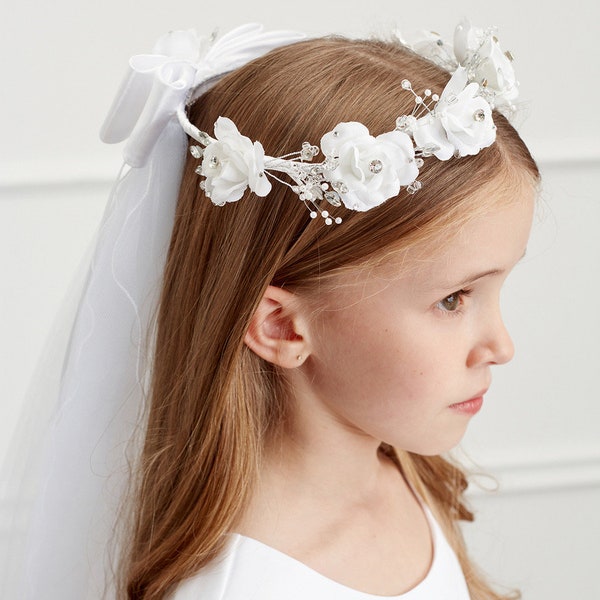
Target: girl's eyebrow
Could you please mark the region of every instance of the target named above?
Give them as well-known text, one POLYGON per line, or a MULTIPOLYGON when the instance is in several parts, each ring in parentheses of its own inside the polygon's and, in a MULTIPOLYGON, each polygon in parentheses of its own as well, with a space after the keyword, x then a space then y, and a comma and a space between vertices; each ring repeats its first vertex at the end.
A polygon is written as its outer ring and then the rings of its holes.
POLYGON ((454 286, 449 287, 461 287, 465 286, 485 277, 498 275, 504 273, 505 269, 500 269, 492 269, 479 273, 471 275, 466 278, 454 286))
MULTIPOLYGON (((493 276, 503 274, 505 271, 505 269, 497 268, 485 271, 469 276, 455 286, 458 287, 462 287, 469 284, 474 282, 487 276, 493 276)), ((526 255, 527 249, 525 249, 523 253, 517 262, 517 263, 521 261, 526 255)), ((454 287, 453 285, 448 287, 454 287)))

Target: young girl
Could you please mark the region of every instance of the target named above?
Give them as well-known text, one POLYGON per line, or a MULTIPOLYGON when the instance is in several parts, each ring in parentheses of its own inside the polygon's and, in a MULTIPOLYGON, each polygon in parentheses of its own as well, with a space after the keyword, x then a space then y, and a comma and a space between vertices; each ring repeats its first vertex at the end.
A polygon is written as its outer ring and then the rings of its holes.
MULTIPOLYGON (((103 131, 108 142, 129 137, 125 161, 134 168, 117 184, 104 245, 117 300, 133 310, 137 344, 149 332, 153 355, 146 375, 139 368, 141 352, 106 355, 113 363, 91 360, 105 387, 118 388, 122 396, 97 428, 135 419, 124 414, 122 399, 143 384, 148 396, 140 454, 132 459, 133 475, 118 527, 117 597, 136 599, 289 599, 368 600, 376 598, 497 600, 508 596, 496 593, 468 558, 458 522, 474 518, 461 499, 467 483, 461 470, 441 456, 458 443, 490 384, 490 367, 509 361, 514 350, 499 313, 498 298, 503 281, 526 251, 539 172, 525 145, 497 107, 510 109, 515 96, 512 66, 490 30, 471 29, 465 22, 457 30, 454 52, 434 35, 412 44, 426 59, 397 42, 332 38, 301 40, 291 34, 264 34, 251 26, 237 30, 198 55, 198 41, 190 31, 163 37, 154 54, 137 56, 103 131), (162 281, 154 328, 151 291, 141 285, 135 298, 117 262, 119 244, 129 243, 131 225, 139 235, 136 264, 128 253, 123 261, 131 281, 162 281), (116 376, 125 361, 138 365, 133 380, 116 376), (168 210, 186 156, 173 222, 168 210), (152 206, 150 221, 135 213, 145 202, 152 206), (159 252, 171 236, 163 274, 159 252)), ((92 591, 86 575, 76 570, 31 597, 83 598, 92 591), (80 588, 59 587, 81 576, 80 588)), ((95 311, 116 332, 112 312, 95 311)), ((85 429, 80 437, 90 439, 96 458, 99 442, 85 429)), ((120 323, 117 334, 131 343, 132 333, 120 323)), ((72 504, 72 510, 87 510, 88 496, 72 504)), ((75 366, 67 367, 66 380, 78 378, 75 366)), ((71 351, 78 354, 76 325, 71 351)), ((89 523, 79 528, 89 538, 89 523)))

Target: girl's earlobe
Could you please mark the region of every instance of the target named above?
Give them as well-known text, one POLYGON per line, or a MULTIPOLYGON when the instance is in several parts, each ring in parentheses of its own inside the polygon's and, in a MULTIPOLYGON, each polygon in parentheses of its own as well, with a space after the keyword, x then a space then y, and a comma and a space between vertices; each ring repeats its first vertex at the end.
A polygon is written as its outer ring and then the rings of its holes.
POLYGON ((265 292, 252 318, 244 339, 245 344, 256 354, 265 360, 284 368, 293 368, 302 364, 310 352, 307 337, 306 319, 303 313, 301 304, 293 293, 274 286, 269 286, 265 292))

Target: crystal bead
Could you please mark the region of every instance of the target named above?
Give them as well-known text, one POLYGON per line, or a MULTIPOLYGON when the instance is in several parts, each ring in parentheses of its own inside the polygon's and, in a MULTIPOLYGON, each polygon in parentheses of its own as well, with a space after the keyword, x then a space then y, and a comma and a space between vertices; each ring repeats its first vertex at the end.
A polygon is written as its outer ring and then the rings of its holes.
POLYGON ((415 181, 408 185, 406 189, 409 194, 413 194, 420 190, 422 186, 421 182, 417 180, 415 180, 415 181))
POLYGON ((313 146, 308 142, 303 142, 302 146, 301 155, 301 159, 304 161, 311 161, 313 157, 319 153, 319 149, 317 146, 313 146))
POLYGON ((342 222, 342 218, 340 217, 336 217, 334 221, 337 224, 341 224, 342 222))
POLYGON ((337 207, 341 205, 341 201, 338 194, 336 192, 330 191, 329 192, 325 192, 324 197, 327 202, 333 206, 337 207))
POLYGON ((219 166, 219 161, 217 157, 216 156, 212 156, 209 160, 209 167, 211 168, 215 168, 219 166))
POLYGON ((483 109, 478 109, 473 115, 474 120, 477 122, 481 122, 485 120, 485 113, 483 109))
POLYGON ((340 193, 347 193, 348 189, 346 185, 345 185, 343 181, 337 181, 332 184, 332 185, 334 189, 340 193))
POLYGON ((334 221, 330 218, 329 217, 325 218, 325 224, 327 225, 331 225, 333 222, 334 221))
POLYGON ((505 56, 507 57, 510 62, 512 62, 514 61, 514 57, 510 51, 508 50, 504 52, 505 56))
POLYGON ((437 94, 433 94, 432 96, 432 100, 435 102, 439 101, 439 95, 437 94))
POLYGON ((415 99, 415 103, 418 104, 422 104, 423 102, 423 98, 420 96, 416 96, 415 99))
POLYGON ((424 163, 423 159, 421 158, 416 158, 415 160, 415 164, 419 169, 423 167, 424 163))
POLYGON ((404 78, 401 82, 401 87, 406 90, 410 90, 411 88, 411 84, 409 80, 405 79, 404 78))
POLYGON ((424 91, 424 95, 427 97, 431 96, 432 93, 430 89, 425 89, 424 91))
POLYGON ((192 156, 196 159, 198 159, 202 158, 203 153, 203 149, 199 146, 195 145, 190 147, 190 152, 192 156))
POLYGON ((377 159, 373 160, 369 163, 369 169, 372 173, 377 174, 381 173, 383 169, 383 164, 381 160, 377 159))
POLYGON ((325 161, 324 166, 326 170, 331 171, 335 170, 339 165, 339 161, 335 158, 331 157, 328 157, 325 161))
POLYGON ((321 212, 323 218, 325 218, 329 217, 329 212, 325 210, 326 211, 322 211, 322 214, 321 212))
POLYGON ((310 214, 310 218, 313 219, 317 218, 318 214, 316 211, 311 211, 310 214))

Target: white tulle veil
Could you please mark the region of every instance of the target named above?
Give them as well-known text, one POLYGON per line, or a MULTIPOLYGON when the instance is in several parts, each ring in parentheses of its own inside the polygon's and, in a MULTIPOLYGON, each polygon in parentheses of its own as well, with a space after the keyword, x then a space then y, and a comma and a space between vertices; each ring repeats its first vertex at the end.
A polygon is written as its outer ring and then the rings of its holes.
POLYGON ((263 32, 259 25, 245 25, 218 39, 200 38, 193 31, 168 33, 159 40, 152 54, 134 56, 101 133, 105 142, 126 141, 124 166, 114 186, 92 250, 86 275, 76 284, 50 338, 2 472, 3 494, 20 507, 13 519, 0 586, 0 597, 8 599, 81 600, 115 596, 111 575, 115 554, 115 520, 129 478, 129 462, 135 453, 134 434, 140 427, 151 363, 152 329, 188 141, 175 112, 224 74, 273 49, 300 39, 302 35, 290 32, 263 32))

